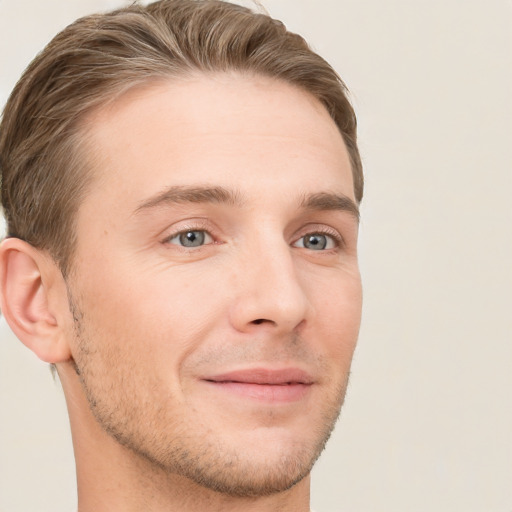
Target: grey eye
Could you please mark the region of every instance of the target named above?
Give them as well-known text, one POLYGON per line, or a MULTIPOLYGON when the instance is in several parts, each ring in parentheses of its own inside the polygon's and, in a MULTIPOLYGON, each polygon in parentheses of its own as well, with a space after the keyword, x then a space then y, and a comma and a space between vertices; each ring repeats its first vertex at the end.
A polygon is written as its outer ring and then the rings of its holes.
POLYGON ((332 236, 320 233, 311 233, 300 238, 294 245, 296 247, 306 248, 306 249, 319 251, 327 249, 331 249, 337 246, 332 236))
POLYGON ((314 234, 312 235, 308 235, 303 238, 303 243, 305 248, 316 250, 322 250, 326 248, 327 244, 327 237, 324 235, 314 234))
POLYGON ((180 245, 184 247, 198 247, 203 245, 206 243, 211 243, 212 239, 210 235, 205 231, 201 230, 191 230, 189 231, 181 232, 169 239, 169 243, 176 245, 180 245))

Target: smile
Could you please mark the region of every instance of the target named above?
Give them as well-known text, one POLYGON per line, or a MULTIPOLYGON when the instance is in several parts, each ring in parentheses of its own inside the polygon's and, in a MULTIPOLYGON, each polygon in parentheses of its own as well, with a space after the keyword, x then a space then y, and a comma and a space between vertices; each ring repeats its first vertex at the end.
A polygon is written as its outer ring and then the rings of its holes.
POLYGON ((314 382, 311 376, 301 370, 294 368, 271 370, 258 368, 256 369, 240 370, 217 375, 202 380, 216 390, 244 398, 273 403, 283 403, 299 401, 305 397, 314 382))

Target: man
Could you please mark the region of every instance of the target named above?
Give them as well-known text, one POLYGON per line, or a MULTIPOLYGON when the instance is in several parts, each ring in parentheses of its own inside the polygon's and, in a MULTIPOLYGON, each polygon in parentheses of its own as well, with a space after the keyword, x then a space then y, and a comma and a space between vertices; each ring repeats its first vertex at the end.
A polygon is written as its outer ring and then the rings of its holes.
POLYGON ((213 0, 167 0, 80 19, 57 36, 28 68, 7 102, 0 129, 1 195, 9 232, 0 249, 1 309, 14 332, 36 355, 56 368, 66 396, 76 457, 79 511, 309 511, 309 473, 332 431, 343 401, 360 321, 361 287, 357 261, 358 205, 362 197, 362 170, 356 143, 356 122, 343 84, 329 65, 277 21, 235 5, 213 0))

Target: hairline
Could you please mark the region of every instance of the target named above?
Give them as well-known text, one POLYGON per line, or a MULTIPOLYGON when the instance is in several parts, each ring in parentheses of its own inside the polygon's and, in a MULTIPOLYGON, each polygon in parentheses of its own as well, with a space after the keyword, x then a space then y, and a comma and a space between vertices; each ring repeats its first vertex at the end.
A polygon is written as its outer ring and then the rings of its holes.
MULTIPOLYGON (((9 183, 3 204, 11 236, 18 234, 36 247, 47 251, 65 274, 67 265, 73 260, 75 246, 77 214, 101 167, 95 165, 94 145, 88 144, 88 123, 94 119, 94 113, 115 103, 117 99, 134 90, 150 87, 159 82, 183 80, 193 75, 224 74, 235 73, 266 77, 289 85, 307 93, 324 107, 340 133, 348 152, 356 201, 360 204, 363 188, 362 168, 357 144, 356 120, 346 87, 332 67, 313 51, 301 37, 286 30, 282 23, 274 20, 258 23, 259 15, 244 7, 234 4, 227 10, 227 19, 238 21, 248 32, 230 31, 229 26, 223 25, 223 32, 211 30, 212 38, 225 53, 219 53, 206 41, 204 54, 199 53, 203 43, 190 32, 192 47, 182 41, 189 36, 167 20, 166 2, 155 2, 146 6, 131 6, 81 18, 59 33, 29 66, 16 86, 6 105, 8 114, 7 137, 0 142, 13 143, 16 117, 25 114, 27 119, 61 119, 59 124, 39 122, 23 126, 21 143, 3 147, 16 164, 6 166, 9 183), (106 74, 93 72, 90 81, 77 82, 91 87, 63 97, 62 92, 68 90, 63 79, 72 84, 75 77, 83 79, 80 69, 72 67, 83 57, 87 70, 95 58, 106 68, 106 74), (48 172, 52 166, 58 170, 46 180, 40 171, 37 175, 43 192, 32 187, 26 176, 37 166, 48 172), (47 105, 41 93, 35 93, 37 81, 42 78, 51 94, 47 105), (133 54, 115 51, 122 38, 128 44, 133 54), (42 108, 21 107, 28 99, 37 99, 42 108), (28 141, 41 152, 30 151, 23 157, 23 144, 28 141), (49 88, 52 78, 48 73, 49 69, 57 70, 57 87, 49 88), (226 45, 241 36, 240 44, 232 54, 226 45), (102 61, 102 44, 113 44, 112 53, 106 52, 102 61), (42 134, 48 126, 53 140, 51 146, 42 134), (18 176, 24 188, 21 193, 14 193, 18 176), (84 41, 83 53, 78 46, 65 46, 71 41, 72 45, 84 41), (140 28, 147 28, 149 36, 147 41, 140 28), (52 197, 59 197, 57 206, 53 209, 52 197), (119 24, 124 16, 126 20, 126 31, 119 24), (120 31, 109 40, 109 30, 120 31), (58 67, 63 55, 66 68, 58 67), (46 210, 38 207, 40 198, 44 203, 46 210), (32 205, 36 205, 36 217, 32 213, 32 205), (262 44, 254 37, 263 37, 262 44), (258 29, 249 28, 248 21, 258 29), (101 40, 102 34, 106 36, 106 43, 101 40), (270 58, 277 59, 276 66, 270 58), (61 118, 66 111, 70 114, 61 118)), ((176 0, 178 16, 185 28, 196 27, 198 19, 205 21, 209 2, 197 2, 199 10, 186 11, 188 0, 176 0), (192 12, 196 25, 191 25, 179 14, 182 3, 186 12, 192 12)))
MULTIPOLYGON (((322 108, 335 127, 346 149, 352 177, 354 177, 355 167, 351 154, 347 147, 343 133, 324 103, 306 87, 282 77, 277 77, 252 69, 235 69, 234 67, 223 70, 193 68, 176 70, 172 73, 156 73, 117 87, 113 87, 89 107, 84 110, 71 126, 73 131, 66 141, 72 153, 71 158, 79 164, 79 174, 83 182, 82 190, 74 205, 73 217, 70 223, 71 239, 63 262, 58 262, 62 273, 65 278, 72 269, 78 239, 77 226, 79 210, 94 183, 98 183, 101 178, 100 162, 98 152, 92 149, 93 145, 92 140, 95 123, 101 122, 98 118, 111 108, 115 109, 117 103, 130 94, 139 94, 166 84, 191 81, 219 76, 232 77, 238 76, 253 79, 264 78, 274 82, 284 84, 301 91, 322 108)), ((359 223, 359 201, 355 199, 354 203, 355 209, 351 212, 359 223)), ((352 187, 355 193, 355 184, 352 178, 352 187)))

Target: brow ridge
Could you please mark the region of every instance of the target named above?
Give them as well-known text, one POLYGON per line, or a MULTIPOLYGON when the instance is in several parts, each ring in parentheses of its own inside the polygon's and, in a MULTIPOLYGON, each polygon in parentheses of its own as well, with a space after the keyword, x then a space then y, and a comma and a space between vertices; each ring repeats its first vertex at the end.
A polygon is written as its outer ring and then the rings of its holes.
POLYGON ((355 201, 343 194, 328 192, 320 192, 312 194, 305 195, 302 200, 300 206, 305 209, 319 211, 325 210, 340 211, 344 211, 349 213, 355 217, 357 221, 359 221, 360 215, 359 209, 355 201))
MULTIPOLYGON (((137 213, 168 205, 190 203, 204 203, 225 204, 233 206, 242 206, 243 201, 240 193, 231 190, 221 186, 178 186, 170 186, 164 190, 145 200, 136 208, 135 213, 137 213)), ((357 204, 349 197, 343 194, 328 192, 319 192, 311 194, 305 194, 300 202, 299 207, 306 210, 323 211, 344 211, 350 213, 358 220, 360 216, 357 204)))
POLYGON ((242 202, 240 194, 220 186, 172 186, 145 200, 136 208, 135 213, 137 213, 148 210, 167 205, 187 203, 204 203, 225 204, 239 206, 242 202))

